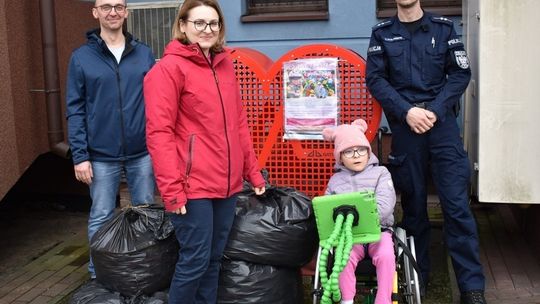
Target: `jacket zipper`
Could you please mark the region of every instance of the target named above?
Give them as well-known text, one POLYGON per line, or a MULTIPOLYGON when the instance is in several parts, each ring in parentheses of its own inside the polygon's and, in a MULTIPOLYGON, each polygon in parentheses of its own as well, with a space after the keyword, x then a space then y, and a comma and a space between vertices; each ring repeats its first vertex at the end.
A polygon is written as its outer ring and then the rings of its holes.
POLYGON ((225 113, 225 109, 222 95, 219 86, 219 81, 215 70, 206 56, 202 51, 199 44, 199 48, 203 57, 204 57, 209 66, 212 71, 215 82, 218 92, 220 100, 224 125, 225 135, 227 146, 227 158, 228 162, 227 179, 227 192, 226 197, 230 197, 230 189, 231 171, 230 142, 228 137, 227 122, 225 113))
MULTIPOLYGON (((408 58, 404 58, 404 60, 408 60, 409 64, 408 69, 409 70, 405 71, 409 77, 407 85, 408 85, 412 84, 413 80, 412 81, 413 62, 413 58, 412 54, 413 50, 412 43, 413 45, 413 34, 415 33, 410 33, 409 45, 409 49, 408 58)), ((422 56, 425 56, 425 54, 422 54, 422 56)), ((416 63, 419 64, 423 64, 421 63, 416 63)))
MULTIPOLYGON (((121 89, 121 82, 119 65, 120 63, 116 61, 116 59, 108 49, 109 57, 112 57, 115 67, 116 78, 118 91, 118 102, 120 119, 121 129, 122 139, 122 143, 123 159, 126 159, 127 154, 126 147, 125 129, 124 127, 123 106, 122 94, 121 89)), ((123 59, 121 58, 120 62, 123 59)))
POLYGON ((122 144, 123 158, 126 159, 127 155, 126 147, 127 149, 126 140, 125 129, 123 113, 123 99, 121 89, 120 66, 119 68, 120 63, 133 49, 130 43, 126 43, 125 49, 121 57, 120 62, 117 62, 115 57, 110 51, 107 46, 106 52, 110 58, 112 58, 114 63, 117 83, 118 90, 119 106, 120 121, 121 125, 122 140, 122 144))
POLYGON ((192 166, 193 158, 193 151, 194 147, 195 135, 193 134, 189 136, 188 151, 188 160, 186 166, 186 184, 189 177, 192 166))
POLYGON ((122 142, 123 157, 126 158, 127 154, 126 147, 125 130, 124 127, 123 106, 120 78, 119 68, 119 64, 117 62, 116 67, 116 74, 118 90, 119 104, 120 122, 121 124, 122 142))

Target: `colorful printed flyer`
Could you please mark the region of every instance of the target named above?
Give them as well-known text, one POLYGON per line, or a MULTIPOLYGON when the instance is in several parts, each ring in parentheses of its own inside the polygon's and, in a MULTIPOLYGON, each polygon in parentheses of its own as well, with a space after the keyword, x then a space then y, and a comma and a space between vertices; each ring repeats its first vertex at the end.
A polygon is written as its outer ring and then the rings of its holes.
POLYGON ((311 59, 302 59, 285 62, 283 65, 284 93, 284 139, 323 139, 321 132, 324 128, 337 126, 339 112, 337 78, 338 58, 313 58, 311 59))

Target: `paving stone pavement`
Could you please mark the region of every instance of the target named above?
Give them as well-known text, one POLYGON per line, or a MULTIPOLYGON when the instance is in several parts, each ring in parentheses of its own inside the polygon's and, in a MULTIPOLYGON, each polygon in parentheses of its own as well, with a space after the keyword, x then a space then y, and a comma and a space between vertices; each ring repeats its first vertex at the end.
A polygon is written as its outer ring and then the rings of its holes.
MULTIPOLYGON (((523 239, 518 229, 518 225, 513 220, 506 205, 481 204, 474 206, 473 210, 477 218, 480 233, 482 261, 485 267, 487 280, 486 289, 486 297, 489 303, 508 304, 540 304, 540 266, 539 259, 532 252, 529 245, 523 239)), ((71 294, 79 287, 88 280, 87 265, 89 252, 86 237, 82 235, 76 235, 71 238, 65 240, 16 271, 4 276, 0 277, 0 304, 16 304, 67 303, 71 294)), ((458 299, 455 295, 453 302, 457 303, 458 299)), ((9 250, 7 247, 1 250, 9 250)))
POLYGON ((0 279, 0 304, 6 304, 10 303, 19 304, 28 303, 32 304, 53 303, 67 303, 67 297, 85 282, 89 279, 87 269, 89 253, 86 237, 76 236, 61 243, 45 253, 19 270, 8 275, 0 279))

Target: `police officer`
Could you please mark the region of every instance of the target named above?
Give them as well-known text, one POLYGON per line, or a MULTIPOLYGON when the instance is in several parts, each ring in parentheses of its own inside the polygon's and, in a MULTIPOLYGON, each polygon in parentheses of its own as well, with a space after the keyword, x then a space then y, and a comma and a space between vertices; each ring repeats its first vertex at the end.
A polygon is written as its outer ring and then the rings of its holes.
POLYGON ((461 303, 486 303, 484 296, 485 279, 479 257, 479 246, 476 225, 469 207, 468 186, 470 175, 469 161, 461 140, 456 118, 460 98, 469 83, 471 73, 463 44, 457 36, 451 20, 423 11, 418 0, 397 0, 397 15, 374 26, 368 51, 367 68, 367 84, 371 93, 382 105, 392 132, 392 149, 389 161, 394 181, 401 194, 401 200, 404 211, 403 222, 404 228, 415 237, 417 257, 424 284, 422 288, 423 294, 429 277, 430 263, 428 254, 430 231, 427 209, 427 183, 429 171, 437 189, 444 216, 444 234, 461 293, 461 303))

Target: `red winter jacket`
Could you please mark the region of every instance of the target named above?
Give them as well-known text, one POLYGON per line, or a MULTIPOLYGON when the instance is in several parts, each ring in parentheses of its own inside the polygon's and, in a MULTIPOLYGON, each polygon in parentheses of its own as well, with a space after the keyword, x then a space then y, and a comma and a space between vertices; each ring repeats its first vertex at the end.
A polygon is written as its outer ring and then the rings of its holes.
POLYGON ((144 93, 146 108, 146 123, 147 145, 152 159, 158 187, 167 210, 173 211, 185 205, 187 199, 212 198, 226 198, 240 191, 243 177, 257 187, 262 187, 264 183, 253 148, 247 123, 246 114, 242 106, 233 64, 227 51, 216 54, 211 63, 207 60, 198 44, 184 45, 178 41, 172 41, 167 46, 163 57, 147 74, 144 81, 144 93))

